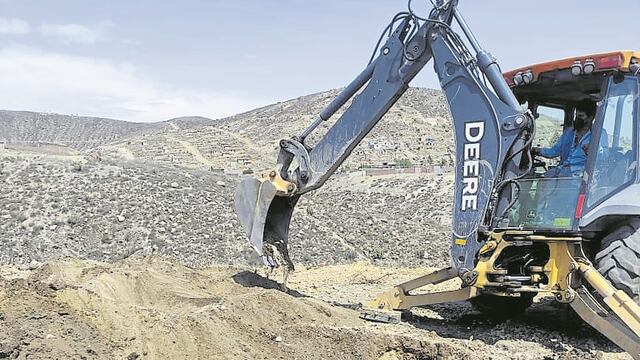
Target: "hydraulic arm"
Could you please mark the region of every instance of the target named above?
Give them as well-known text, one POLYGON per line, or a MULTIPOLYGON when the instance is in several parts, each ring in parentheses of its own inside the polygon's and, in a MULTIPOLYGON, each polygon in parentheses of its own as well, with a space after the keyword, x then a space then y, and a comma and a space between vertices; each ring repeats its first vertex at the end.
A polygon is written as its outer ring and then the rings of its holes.
POLYGON ((532 113, 523 110, 506 83, 494 58, 479 45, 457 8, 457 0, 437 1, 428 17, 420 17, 412 11, 398 13, 385 30, 386 41, 381 41, 368 65, 317 117, 301 134, 281 141, 276 167, 255 178, 242 180, 235 196, 236 211, 252 245, 267 265, 275 268, 274 247, 283 257, 289 271, 294 267, 287 250, 289 226, 293 210, 300 196, 322 186, 406 90, 410 82, 428 62, 432 60, 451 113, 456 146, 455 187, 451 241, 452 266, 399 285, 368 303, 363 314, 364 318, 381 321, 392 321, 394 310, 405 310, 415 306, 470 299, 484 294, 512 297, 542 293, 555 296, 557 301, 571 304, 582 318, 636 358, 640 359, 640 308, 622 291, 615 288, 593 268, 582 251, 582 237, 568 235, 548 236, 508 228, 505 220, 519 190, 518 180, 531 173, 532 161, 530 151, 534 128, 532 113), (547 249, 549 254, 543 264, 526 263, 527 274, 512 274, 500 264, 501 254, 520 251, 520 247, 547 249), (410 294, 416 288, 446 281, 456 277, 462 278, 463 287, 457 290, 425 294, 410 294), (306 140, 321 124, 329 119, 352 98, 351 104, 320 139, 313 145, 306 140), (462 31, 465 40, 451 28, 455 22, 462 31))
POLYGON ((292 268, 287 249, 289 224, 295 204, 301 195, 322 186, 405 91, 416 74, 432 59, 452 114, 456 144, 456 190, 453 217, 453 264, 462 277, 473 268, 474 256, 482 245, 482 239, 478 239, 479 230, 498 220, 510 202, 510 181, 527 172, 521 165, 528 162, 523 160, 533 121, 528 113, 524 112, 504 80, 495 59, 482 49, 463 19, 456 0, 437 4, 428 17, 423 19, 411 11, 397 14, 389 26, 389 37, 379 48, 379 53, 368 65, 319 115, 311 125, 298 136, 280 141, 280 150, 275 168, 263 174, 260 178, 243 180, 236 195, 236 210, 250 238, 250 242, 267 263, 274 264, 267 249, 265 254, 264 243, 275 245, 292 268), (351 104, 317 143, 312 146, 304 141, 321 123, 326 121, 352 97, 351 104), (462 39, 450 26, 454 21, 458 23, 475 52, 475 56, 470 52, 462 39))

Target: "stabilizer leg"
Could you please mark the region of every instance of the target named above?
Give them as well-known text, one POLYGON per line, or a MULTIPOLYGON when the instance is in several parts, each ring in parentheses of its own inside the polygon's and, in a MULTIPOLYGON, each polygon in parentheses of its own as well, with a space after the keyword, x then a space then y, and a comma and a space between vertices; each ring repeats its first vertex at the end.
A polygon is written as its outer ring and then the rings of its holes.
POLYGON ((578 262, 578 268, 584 280, 592 286, 602 298, 606 308, 599 303, 585 288, 576 289, 576 295, 570 305, 583 320, 604 335, 621 348, 627 352, 636 360, 640 360, 640 307, 624 292, 615 288, 596 270, 589 264, 578 262))
POLYGON ((431 305, 441 303, 464 301, 474 297, 478 295, 478 289, 474 287, 467 287, 456 290, 413 295, 408 292, 427 285, 435 285, 452 279, 457 277, 457 271, 453 268, 445 268, 398 285, 391 290, 381 294, 374 299, 365 304, 360 317, 367 320, 390 323, 396 323, 400 321, 400 314, 399 310, 406 310, 418 306, 431 305))

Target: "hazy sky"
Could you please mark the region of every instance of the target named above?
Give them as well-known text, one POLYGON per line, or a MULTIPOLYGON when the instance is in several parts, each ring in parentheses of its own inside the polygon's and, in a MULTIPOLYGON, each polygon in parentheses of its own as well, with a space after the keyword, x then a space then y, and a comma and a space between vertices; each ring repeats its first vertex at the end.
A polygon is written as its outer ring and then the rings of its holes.
MULTIPOLYGON (((159 0, 0 0, 0 109, 41 111, 109 117, 134 121, 157 121, 183 115, 200 115, 214 118, 226 116, 278 101, 346 85, 363 69, 381 31, 395 13, 406 9, 406 0, 200 0, 165 1, 159 0)), ((536 62, 575 55, 619 49, 639 49, 635 27, 640 9, 640 1, 629 0, 616 7, 602 1, 553 0, 527 1, 522 0, 496 1, 460 0, 460 8, 483 46, 497 57, 504 70, 536 62)), ((429 64, 414 82, 413 86, 439 87, 429 64)), ((413 0, 416 12, 426 14, 429 8, 426 0, 413 0)))

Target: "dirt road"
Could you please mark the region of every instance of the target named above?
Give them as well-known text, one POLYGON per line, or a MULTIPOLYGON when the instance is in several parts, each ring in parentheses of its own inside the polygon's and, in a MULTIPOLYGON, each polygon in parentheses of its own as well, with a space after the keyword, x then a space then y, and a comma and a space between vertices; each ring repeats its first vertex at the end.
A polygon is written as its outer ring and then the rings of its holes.
POLYGON ((629 359, 626 355, 593 330, 569 321, 564 310, 543 301, 538 303, 523 317, 505 322, 494 322, 473 311, 466 303, 439 306, 413 311, 407 321, 397 325, 379 324, 361 321, 355 308, 362 301, 400 281, 422 274, 429 269, 399 269, 375 267, 364 263, 299 270, 291 276, 288 292, 281 291, 278 283, 248 269, 217 267, 195 270, 162 258, 136 258, 111 264, 76 260, 46 264, 36 269, 20 270, 14 267, 0 267, 0 358, 39 359, 400 359, 629 359))

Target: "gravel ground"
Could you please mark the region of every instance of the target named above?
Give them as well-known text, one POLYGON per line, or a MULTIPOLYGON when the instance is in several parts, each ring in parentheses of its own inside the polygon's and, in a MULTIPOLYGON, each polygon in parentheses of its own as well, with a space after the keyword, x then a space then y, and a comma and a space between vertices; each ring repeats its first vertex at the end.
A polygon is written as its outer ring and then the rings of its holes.
MULTIPOLYGON (((48 263, 31 270, 20 270, 10 266, 0 266, 0 358, 21 359, 311 359, 510 359, 533 360, 562 359, 630 359, 604 338, 589 328, 566 320, 566 312, 543 300, 534 305, 524 316, 501 323, 475 312, 464 302, 413 310, 401 324, 383 324, 367 322, 358 318, 357 304, 401 281, 423 274, 431 269, 382 267, 360 262, 345 265, 300 269, 292 275, 289 289, 284 293, 278 283, 248 269, 219 266, 201 269, 190 269, 168 258, 146 257, 107 263, 75 260, 48 263)), ((457 286, 454 282, 430 290, 444 289, 457 286)))

